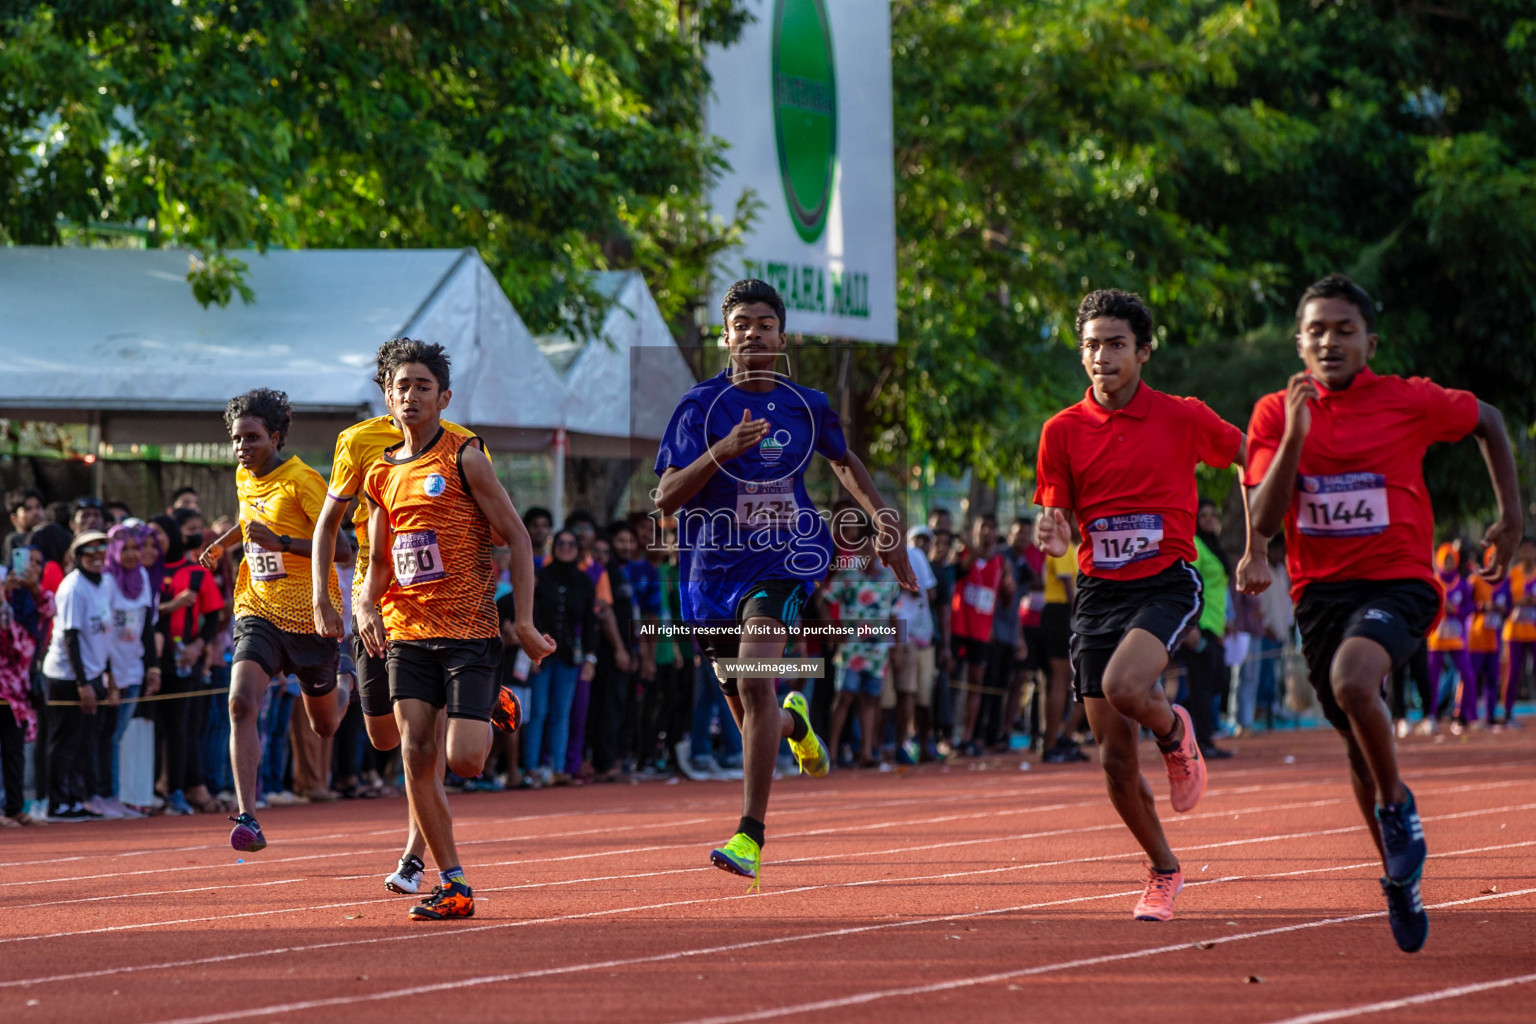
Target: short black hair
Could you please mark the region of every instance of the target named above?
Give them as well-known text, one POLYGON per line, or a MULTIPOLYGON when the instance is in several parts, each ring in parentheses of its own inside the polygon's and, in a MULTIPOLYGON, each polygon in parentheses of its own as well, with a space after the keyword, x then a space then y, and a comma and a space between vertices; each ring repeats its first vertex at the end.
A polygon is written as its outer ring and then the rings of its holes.
POLYGON ((590 526, 596 531, 597 527, 597 522, 593 514, 589 511, 585 509, 577 509, 570 513, 566 520, 564 525, 565 529, 571 529, 575 524, 584 523, 590 526))
POLYGON ((176 489, 172 494, 170 500, 172 504, 182 496, 188 494, 198 497, 198 492, 195 487, 189 486, 183 486, 176 489))
POLYGON ((1101 289, 1090 293, 1082 299, 1076 315, 1076 333, 1081 340, 1084 325, 1093 320, 1107 318, 1118 318, 1126 321, 1132 328, 1138 348, 1149 347, 1153 340, 1153 317, 1150 309, 1139 295, 1117 289, 1101 289))
POLYGON ((529 525, 536 519, 542 517, 553 526, 553 517, 550 511, 546 508, 539 506, 532 506, 525 510, 522 517, 525 527, 529 525))
POLYGON ((34 488, 14 488, 6 492, 5 497, 6 511, 8 515, 13 514, 23 509, 29 500, 36 499, 41 506, 43 502, 43 495, 34 488))
POLYGON ((1015 525, 1028 525, 1032 526, 1034 522, 1033 517, 1026 515, 1018 515, 1015 520, 1015 525))
POLYGON ((1354 305, 1360 313, 1369 333, 1375 333, 1375 303, 1367 292, 1346 275, 1334 272, 1316 281, 1305 290, 1297 305, 1295 314, 1298 330, 1301 326, 1304 309, 1308 302, 1317 299, 1342 298, 1354 305))
POLYGON ((745 279, 737 281, 730 286, 721 304, 722 324, 728 324, 731 312, 739 306, 760 302, 769 305, 774 311, 778 319, 780 332, 784 331, 786 323, 784 302, 778 291, 766 282, 756 279, 745 279))
POLYGON ((611 539, 621 532, 627 532, 633 535, 635 531, 633 526, 628 519, 624 519, 611 522, 606 529, 607 536, 611 539))
POLYGON ((268 432, 277 438, 277 447, 280 451, 286 441, 292 419, 292 409, 286 392, 265 388, 258 388, 232 398, 227 404, 224 414, 226 430, 233 431, 236 423, 241 418, 252 417, 261 421, 268 432))
POLYGON ((175 509, 171 514, 178 528, 182 527, 190 520, 195 518, 201 520, 205 518, 199 510, 182 507, 175 509))
POLYGON ((441 391, 450 391, 450 377, 451 361, 443 345, 403 337, 386 342, 378 351, 375 381, 383 392, 387 393, 390 384, 399 368, 410 363, 418 363, 426 366, 437 382, 441 391))

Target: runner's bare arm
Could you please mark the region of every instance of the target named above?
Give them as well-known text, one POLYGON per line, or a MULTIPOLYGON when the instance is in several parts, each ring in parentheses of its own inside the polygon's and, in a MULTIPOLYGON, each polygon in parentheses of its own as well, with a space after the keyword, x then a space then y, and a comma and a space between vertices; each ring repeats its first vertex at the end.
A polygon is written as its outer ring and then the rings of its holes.
POLYGON ((460 465, 473 497, 494 533, 504 538, 509 549, 516 620, 514 628, 521 647, 535 667, 556 649, 556 645, 551 637, 539 633, 533 623, 533 594, 535 585, 531 541, 509 495, 496 477, 489 460, 478 447, 466 446, 460 454, 460 465))
POLYGON ((390 528, 385 510, 369 500, 368 532, 370 551, 364 581, 353 610, 358 635, 369 652, 378 658, 387 654, 387 635, 378 604, 393 577, 390 528))
POLYGON ((702 489, 722 463, 735 458, 758 444, 767 433, 769 422, 765 419, 752 419, 750 410, 744 410, 742 419, 729 434, 714 443, 701 455, 686 467, 669 466, 662 475, 656 493, 656 505, 666 515, 672 514, 702 489))
POLYGON ((829 460, 835 475, 843 487, 868 514, 876 529, 876 547, 882 561, 894 571, 901 588, 915 594, 920 591, 907 554, 904 526, 898 511, 886 505, 861 459, 849 449, 840 459, 829 460))
POLYGON ((249 541, 269 550, 280 550, 298 557, 311 558, 312 545, 309 537, 289 537, 287 545, 284 545, 281 537, 265 524, 258 521, 254 521, 246 525, 246 535, 249 541))
POLYGON ((1070 510, 1054 507, 1044 507, 1037 526, 1036 537, 1038 545, 1045 554, 1051 557, 1060 557, 1066 553, 1071 544, 1071 534, 1069 516, 1070 510))
POLYGON ((1289 380, 1286 397, 1286 423, 1281 442, 1263 480, 1256 486, 1249 488, 1251 530, 1266 538, 1279 533, 1293 499, 1296 479, 1303 445, 1310 427, 1310 411, 1306 402, 1319 396, 1317 386, 1305 372, 1294 374, 1289 380))
POLYGON ((1517 471, 1503 418, 1499 410, 1486 402, 1479 401, 1479 419, 1472 432, 1478 443, 1495 490, 1500 512, 1499 520, 1489 528, 1483 539, 1495 552, 1491 563, 1479 569, 1479 574, 1490 583, 1497 584, 1505 578, 1513 555, 1521 539, 1523 530, 1522 513, 1517 471))
POLYGON ((345 517, 350 500, 342 500, 328 493, 317 520, 311 540, 312 604, 315 625, 318 635, 340 638, 343 634, 344 628, 340 615, 331 603, 328 596, 329 566, 338 556, 337 533, 345 517))
POLYGON ((241 531, 241 525, 238 521, 231 528, 205 548, 199 559, 199 564, 210 570, 217 564, 227 546, 239 536, 241 531))
MULTIPOLYGON (((1245 526, 1245 551, 1237 566, 1235 585, 1240 594, 1262 594, 1272 583, 1267 554, 1268 538, 1254 530, 1251 497, 1249 490, 1239 484, 1244 508, 1245 526)), ((1233 465, 1240 467, 1247 466, 1246 436, 1241 443, 1233 465)))

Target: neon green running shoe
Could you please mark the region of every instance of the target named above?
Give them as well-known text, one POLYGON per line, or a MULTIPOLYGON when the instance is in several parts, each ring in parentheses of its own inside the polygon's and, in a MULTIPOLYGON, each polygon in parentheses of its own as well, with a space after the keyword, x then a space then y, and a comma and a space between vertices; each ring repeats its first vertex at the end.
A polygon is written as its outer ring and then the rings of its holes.
POLYGON ((712 850, 710 856, 711 863, 718 868, 754 880, 747 892, 760 891, 761 851, 759 844, 744 833, 737 832, 723 847, 712 850))
POLYGON ((826 747, 810 726, 807 702, 800 691, 791 691, 782 703, 784 708, 804 722, 807 732, 802 741, 789 740, 801 772, 818 778, 827 776, 831 763, 826 747))

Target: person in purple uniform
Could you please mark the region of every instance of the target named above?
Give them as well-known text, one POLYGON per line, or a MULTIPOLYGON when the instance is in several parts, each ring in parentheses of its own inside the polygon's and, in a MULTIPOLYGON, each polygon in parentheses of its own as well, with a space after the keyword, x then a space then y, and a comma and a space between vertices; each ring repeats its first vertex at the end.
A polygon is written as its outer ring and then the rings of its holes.
POLYGON ((654 466, 661 483, 653 494, 663 516, 677 515, 682 617, 693 626, 743 734, 744 810, 734 837, 710 855, 715 866, 759 883, 765 818, 778 744, 787 737, 802 771, 817 777, 826 774, 830 762, 825 747, 810 728, 807 704, 800 692, 791 692, 780 708, 776 698, 774 671, 748 673, 736 660, 781 658, 807 598, 831 567, 832 535, 807 494, 804 472, 815 454, 828 460, 840 484, 867 513, 877 529, 877 554, 908 590, 916 591, 899 514, 886 506, 861 460, 849 449, 838 418, 824 393, 795 383, 776 368, 785 350, 785 306, 778 292, 764 281, 744 280, 731 285, 721 306, 729 366, 688 391, 673 413, 654 466))
POLYGON ((1442 592, 1442 608, 1440 621, 1428 640, 1429 651, 1428 664, 1434 705, 1426 713, 1431 720, 1437 718, 1440 707, 1440 684, 1447 659, 1456 671, 1463 690, 1472 689, 1475 680, 1468 651, 1469 622, 1476 607, 1471 584, 1461 572, 1460 555, 1455 546, 1447 544, 1441 547, 1436 559, 1436 578, 1442 592))

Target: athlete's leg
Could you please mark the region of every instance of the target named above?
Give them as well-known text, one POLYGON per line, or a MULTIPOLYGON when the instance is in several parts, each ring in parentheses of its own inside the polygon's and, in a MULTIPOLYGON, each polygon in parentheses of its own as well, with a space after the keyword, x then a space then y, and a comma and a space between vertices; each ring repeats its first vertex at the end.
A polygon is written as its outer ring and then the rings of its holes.
MULTIPOLYGON (((743 748, 743 816, 764 822, 780 740, 790 736, 794 726, 794 717, 778 705, 774 682, 772 678, 737 679, 737 694, 727 696, 727 701, 740 728, 743 748)), ((774 659, 782 656, 788 636, 785 624, 771 618, 757 615, 744 623, 737 657, 744 659, 774 659)))
POLYGON ((239 814, 251 813, 255 807, 258 770, 261 762, 262 746, 258 730, 258 719, 264 694, 271 681, 271 674, 257 661, 247 659, 233 664, 228 702, 230 715, 230 760, 239 814))
POLYGON ((311 728, 323 740, 335 735, 344 717, 350 697, 350 687, 342 685, 338 680, 338 685, 329 693, 319 696, 303 693, 303 701, 311 728))
POLYGON ((453 832, 452 819, 440 781, 443 744, 439 738, 439 710, 426 701, 410 699, 396 701, 394 708, 402 738, 402 753, 411 818, 422 834, 440 870, 459 865, 453 832))
POLYGON ((1343 641, 1331 662, 1330 681, 1335 699, 1349 720, 1351 731, 1374 786, 1374 802, 1383 805, 1404 803, 1408 794, 1399 777, 1391 716, 1381 694, 1381 680, 1392 670, 1391 655, 1382 645, 1366 637, 1352 636, 1343 641))
POLYGON ((1105 669, 1102 684, 1104 695, 1115 711, 1152 731, 1159 738, 1171 738, 1178 722, 1163 688, 1157 684, 1169 661, 1168 651, 1155 635, 1139 627, 1128 630, 1117 646, 1105 669))
POLYGON ((379 751, 390 751, 399 746, 401 739, 397 723, 392 712, 387 715, 364 715, 365 727, 370 744, 379 751))
POLYGON ((1351 784, 1360 810, 1367 823, 1372 840, 1385 864, 1385 855, 1375 814, 1375 809, 1377 802, 1375 781, 1369 764, 1359 743, 1351 731, 1341 731, 1340 735, 1345 741, 1350 769, 1351 784))
POLYGON ((1109 700, 1090 697, 1085 700, 1088 721, 1097 741, 1109 797, 1118 814, 1146 853, 1153 868, 1165 872, 1177 870, 1180 864, 1168 845, 1156 809, 1153 794, 1139 770, 1137 747, 1139 736, 1138 722, 1118 712, 1109 700))
POLYGON ((493 729, 489 721, 482 722, 472 718, 453 718, 447 720, 446 741, 446 761, 448 769, 465 779, 476 778, 482 773, 490 750, 493 736, 493 729))

